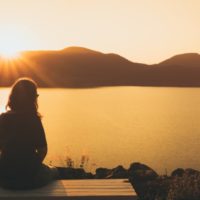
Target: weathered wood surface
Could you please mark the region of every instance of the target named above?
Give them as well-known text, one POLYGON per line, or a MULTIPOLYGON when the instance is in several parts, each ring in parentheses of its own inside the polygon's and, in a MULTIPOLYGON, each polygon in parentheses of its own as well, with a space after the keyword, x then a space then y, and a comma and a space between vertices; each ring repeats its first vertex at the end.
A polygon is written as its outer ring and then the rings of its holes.
POLYGON ((0 199, 11 200, 19 200, 23 199, 30 200, 87 200, 85 199, 92 200, 136 200, 137 198, 136 194, 131 184, 125 179, 103 179, 99 180, 61 180, 55 181, 46 186, 42 188, 38 189, 23 191, 19 191, 7 190, 0 188, 0 199))

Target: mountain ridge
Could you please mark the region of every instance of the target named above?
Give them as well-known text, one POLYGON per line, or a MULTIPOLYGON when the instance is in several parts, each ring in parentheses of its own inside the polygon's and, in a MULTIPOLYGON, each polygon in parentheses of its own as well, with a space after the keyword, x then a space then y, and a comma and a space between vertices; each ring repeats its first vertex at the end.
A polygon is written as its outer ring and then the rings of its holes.
POLYGON ((40 87, 84 88, 89 87, 114 86, 170 86, 193 87, 200 87, 200 55, 197 53, 186 53, 173 56, 157 64, 149 65, 141 63, 133 62, 115 53, 104 53, 86 48, 73 46, 58 50, 22 51, 20 60, 11 62, 6 62, 0 59, 0 87, 9 86, 18 78, 24 76, 34 79, 40 87))
POLYGON ((171 57, 159 63, 159 64, 170 65, 174 64, 185 65, 189 63, 190 62, 195 62, 193 61, 200 62, 200 54, 196 53, 185 53, 183 54, 179 54, 171 57))

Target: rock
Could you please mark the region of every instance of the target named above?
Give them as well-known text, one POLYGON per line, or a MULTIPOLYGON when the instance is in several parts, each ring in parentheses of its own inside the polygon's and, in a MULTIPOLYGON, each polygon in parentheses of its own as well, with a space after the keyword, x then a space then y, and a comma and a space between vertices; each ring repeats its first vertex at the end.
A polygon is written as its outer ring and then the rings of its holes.
POLYGON ((110 178, 114 179, 123 178, 121 179, 125 178, 128 178, 129 177, 129 173, 128 172, 123 166, 120 165, 118 166, 117 167, 112 169, 110 172, 110 174, 105 178, 110 178))
POLYGON ((82 168, 76 168, 78 169, 74 169, 74 172, 75 178, 80 179, 84 179, 86 177, 86 173, 84 169, 82 168))
POLYGON ((173 172, 172 170, 171 176, 174 177, 182 177, 184 175, 185 171, 185 170, 181 168, 179 168, 175 169, 173 172))
POLYGON ((174 177, 178 177, 189 176, 200 175, 200 172, 197 170, 190 168, 185 169, 185 170, 181 168, 178 168, 171 173, 172 179, 174 177))
POLYGON ((190 168, 186 168, 188 169, 185 169, 185 174, 189 176, 200 175, 200 171, 190 168))
POLYGON ((104 179, 105 178, 111 173, 111 169, 103 168, 97 168, 96 171, 95 178, 98 179, 104 179))
POLYGON ((150 187, 150 185, 155 185, 156 183, 157 182, 153 182, 159 177, 157 173, 147 165, 143 164, 136 162, 138 163, 133 163, 131 164, 129 170, 128 168, 129 175, 129 179, 134 188, 136 192, 139 197, 145 199, 145 198, 150 199, 152 195, 152 199, 155 198, 155 194, 153 193, 156 193, 155 187, 150 187))
MULTIPOLYGON (((60 175, 60 179, 83 179, 88 177, 88 173, 86 173, 84 169, 80 168, 76 168, 78 169, 67 167, 68 168, 62 167, 57 167, 58 170, 60 175)), ((91 176, 90 174, 89 176, 91 176)))
POLYGON ((144 164, 138 163, 138 162, 136 163, 132 163, 130 166, 129 171, 128 169, 129 175, 130 178, 131 176, 134 180, 141 181, 146 181, 153 180, 158 177, 158 174, 152 169, 148 166, 144 164))
POLYGON ((86 173, 86 174, 85 178, 88 179, 93 179, 95 176, 91 173, 86 173))

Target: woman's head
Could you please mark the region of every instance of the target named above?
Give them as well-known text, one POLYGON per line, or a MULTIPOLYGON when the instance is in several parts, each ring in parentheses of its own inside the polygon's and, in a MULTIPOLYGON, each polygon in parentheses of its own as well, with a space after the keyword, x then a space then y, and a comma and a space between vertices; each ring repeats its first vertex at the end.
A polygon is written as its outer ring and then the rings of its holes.
POLYGON ((19 78, 13 85, 11 91, 6 108, 8 108, 13 111, 22 112, 33 112, 37 113, 38 106, 37 101, 38 94, 37 93, 37 85, 32 79, 26 78, 19 78))

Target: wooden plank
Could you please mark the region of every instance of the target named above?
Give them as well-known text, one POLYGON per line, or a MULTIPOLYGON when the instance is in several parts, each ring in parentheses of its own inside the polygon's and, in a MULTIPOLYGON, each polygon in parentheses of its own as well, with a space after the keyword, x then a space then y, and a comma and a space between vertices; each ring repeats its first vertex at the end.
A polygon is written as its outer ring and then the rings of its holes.
POLYGON ((125 179, 101 179, 99 180, 63 180, 55 181, 48 185, 42 188, 32 190, 22 191, 7 190, 0 188, 0 200, 16 200, 20 199, 26 200, 24 199, 31 200, 48 200, 46 199, 53 200, 59 200, 63 199, 68 200, 84 200, 88 199, 99 200, 103 199, 116 200, 131 200, 137 199, 136 193, 129 182, 125 179))
POLYGON ((97 196, 99 197, 94 196, 84 197, 86 196, 76 197, 78 196, 68 197, 64 196, 56 197, 50 196, 52 197, 3 197, 2 200, 137 200, 137 197, 129 196, 130 197, 118 196, 111 197, 109 196, 97 196))
POLYGON ((68 195, 73 193, 74 194, 91 194, 95 193, 100 194, 106 193, 115 194, 120 193, 124 195, 129 194, 133 194, 131 195, 135 194, 131 191, 129 190, 119 190, 121 191, 115 190, 79 190, 67 191, 67 192, 63 190, 57 191, 52 191, 51 193, 51 191, 44 193, 42 190, 36 193, 37 192, 25 192, 19 193, 13 192, 9 192, 9 194, 7 193, 1 193, 0 196, 5 196, 9 195, 10 196, 14 195, 21 196, 31 195, 35 196, 36 195, 40 195, 40 194, 44 196, 51 196, 52 194, 57 195, 68 195))

